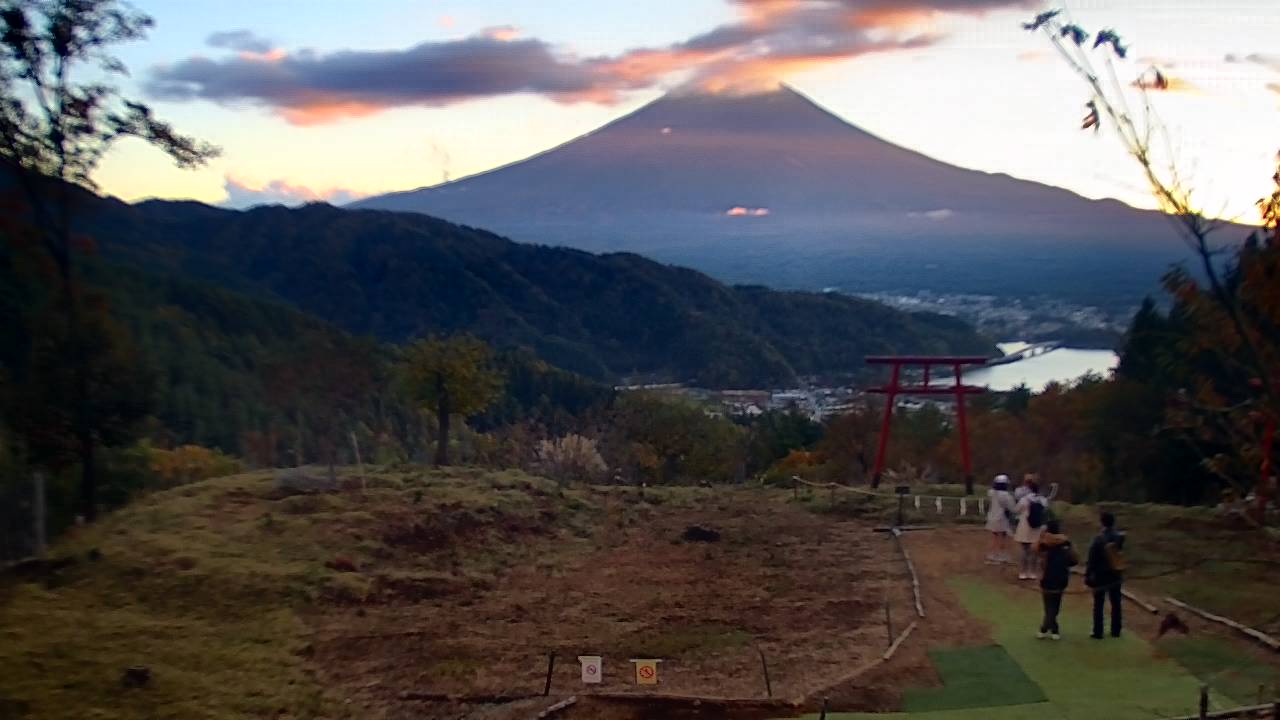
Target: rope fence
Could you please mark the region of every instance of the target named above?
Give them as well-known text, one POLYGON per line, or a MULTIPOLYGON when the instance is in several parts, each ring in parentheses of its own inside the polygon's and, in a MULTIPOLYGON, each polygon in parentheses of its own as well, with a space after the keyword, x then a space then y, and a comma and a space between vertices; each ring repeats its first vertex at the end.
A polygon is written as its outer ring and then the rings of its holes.
MULTIPOLYGON (((976 510, 975 517, 985 516, 987 509, 986 499, 981 497, 923 494, 910 493, 903 495, 875 491, 853 486, 831 482, 823 483, 811 482, 797 476, 792 476, 793 490, 798 491, 799 485, 814 489, 825 489, 832 493, 837 490, 859 495, 892 501, 901 498, 913 505, 914 509, 921 510, 927 505, 932 505, 938 515, 947 514, 947 506, 954 506, 958 516, 968 516, 971 507, 976 510)), ((1058 493, 1058 483, 1052 483, 1048 494, 1044 496, 1047 500, 1054 500, 1058 493)))

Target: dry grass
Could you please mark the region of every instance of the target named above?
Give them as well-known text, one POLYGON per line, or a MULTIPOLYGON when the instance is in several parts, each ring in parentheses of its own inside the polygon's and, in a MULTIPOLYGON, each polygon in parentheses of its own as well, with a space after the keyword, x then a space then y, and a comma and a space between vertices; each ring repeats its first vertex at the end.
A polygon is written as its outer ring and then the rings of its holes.
POLYGON ((635 489, 568 487, 517 472, 399 468, 371 472, 364 493, 349 478, 339 493, 278 498, 266 473, 220 478, 154 494, 60 541, 52 557, 72 564, 37 578, 3 578, 0 593, 0 713, 35 718, 353 718, 432 717, 434 708, 399 702, 400 691, 521 692, 540 688, 548 650, 561 653, 556 682, 566 688, 577 681, 574 653, 605 653, 608 688, 627 689, 628 657, 664 657, 664 688, 689 692, 760 695, 758 645, 770 654, 776 688, 798 693, 813 675, 836 674, 879 645, 878 602, 849 602, 850 584, 877 581, 864 524, 814 516, 770 491, 683 488, 635 489), (680 543, 685 525, 707 523, 725 532, 720 543, 680 543), (154 679, 146 689, 125 689, 120 680, 127 666, 149 666, 154 679))
MULTIPOLYGON (((362 566, 373 564, 384 550, 378 538, 391 511, 450 517, 453 524, 478 526, 497 516, 536 522, 528 499, 536 492, 558 492, 551 483, 514 473, 485 474, 475 478, 418 471, 374 474, 368 491, 274 499, 269 475, 253 474, 217 479, 154 494, 61 541, 52 558, 72 561, 72 565, 32 581, 5 577, 0 592, 0 711, 31 718, 132 718, 357 717, 323 681, 310 656, 312 632, 303 618, 317 606, 366 600, 389 585, 365 574, 330 571, 324 564, 340 554, 362 566), (125 689, 120 682, 125 667, 149 666, 154 680, 146 689, 125 689)), ((459 549, 456 557, 483 584, 485 568, 503 563, 492 548, 459 549)), ((426 572, 396 576, 390 584, 428 586, 434 576, 426 572)))

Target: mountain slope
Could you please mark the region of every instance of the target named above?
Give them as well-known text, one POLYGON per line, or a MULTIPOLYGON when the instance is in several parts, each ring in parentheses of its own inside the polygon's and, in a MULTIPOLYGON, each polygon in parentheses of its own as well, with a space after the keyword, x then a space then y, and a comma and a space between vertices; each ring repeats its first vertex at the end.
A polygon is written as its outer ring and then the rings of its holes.
POLYGON ((589 134, 523 161, 443 185, 365 199, 354 206, 421 212, 463 223, 482 225, 520 240, 602 250, 626 250, 690 265, 729 280, 808 288, 835 286, 851 290, 917 289, 1018 294, 1047 293, 1094 299, 1100 294, 1139 298, 1180 252, 1163 217, 1112 201, 1090 201, 1060 188, 952 166, 884 141, 836 117, 794 91, 786 89, 749 96, 670 94, 589 134))
POLYGON ((431 333, 470 331, 504 346, 528 347, 554 365, 602 379, 636 376, 695 381, 712 386, 754 386, 792 382, 797 375, 857 372, 864 355, 896 351, 994 353, 991 344, 961 322, 941 316, 903 313, 872 302, 841 296, 728 287, 692 270, 670 267, 630 254, 595 255, 575 250, 518 244, 492 234, 412 213, 344 210, 321 204, 297 209, 267 207, 244 212, 221 210, 193 203, 149 202, 134 206, 103 200, 88 214, 85 228, 97 237, 109 257, 160 272, 185 274, 243 291, 266 294, 353 332, 398 341, 431 333))

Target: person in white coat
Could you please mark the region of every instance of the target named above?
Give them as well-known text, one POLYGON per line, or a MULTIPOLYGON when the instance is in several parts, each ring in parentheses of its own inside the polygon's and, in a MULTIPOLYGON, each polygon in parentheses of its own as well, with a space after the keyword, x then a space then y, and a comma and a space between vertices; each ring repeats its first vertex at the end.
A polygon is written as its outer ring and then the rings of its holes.
POLYGON ((1038 579, 1038 557, 1034 549, 1039 540, 1047 518, 1047 501, 1039 492, 1038 482, 1032 481, 1025 484, 1029 492, 1016 502, 1015 511, 1018 517, 1018 522, 1013 539, 1022 547, 1019 580, 1038 579))
POLYGON ((1010 519, 1014 514, 1015 502, 1009 490, 1010 481, 1007 475, 1001 474, 994 478, 992 487, 988 491, 988 505, 986 527, 991 534, 991 544, 986 560, 989 565, 1009 562, 1008 539, 1014 530, 1010 519))

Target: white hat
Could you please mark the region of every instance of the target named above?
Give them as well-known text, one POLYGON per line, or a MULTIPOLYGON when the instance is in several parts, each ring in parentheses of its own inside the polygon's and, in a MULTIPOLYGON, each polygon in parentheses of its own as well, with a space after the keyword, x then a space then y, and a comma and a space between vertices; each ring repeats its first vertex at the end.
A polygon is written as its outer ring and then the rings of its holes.
POLYGON ((1003 484, 1008 485, 1010 481, 1009 477, 1005 474, 1000 474, 994 477, 994 484, 998 485, 1003 484))

